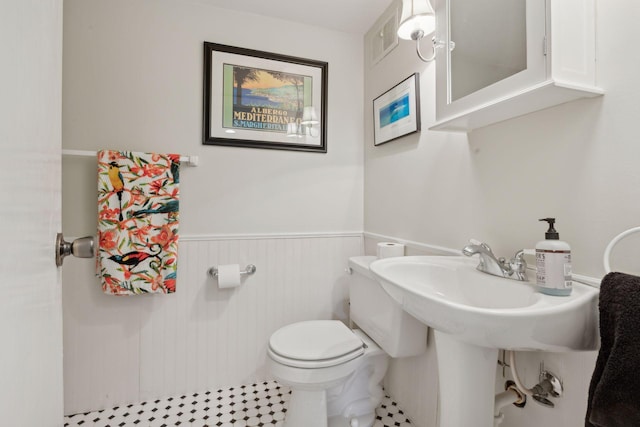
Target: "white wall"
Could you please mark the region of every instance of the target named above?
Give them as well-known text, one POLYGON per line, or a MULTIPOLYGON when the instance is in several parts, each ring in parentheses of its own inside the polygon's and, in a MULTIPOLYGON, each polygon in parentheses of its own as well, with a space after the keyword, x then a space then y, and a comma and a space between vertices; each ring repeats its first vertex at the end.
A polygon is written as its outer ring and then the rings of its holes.
MULTIPOLYGON (((346 318, 343 274, 349 256, 362 254, 363 202, 363 52, 361 37, 208 6, 206 2, 178 0, 68 0, 64 1, 63 146, 68 149, 96 150, 102 148, 181 153, 200 156, 200 167, 181 170, 179 269, 176 295, 115 298, 101 294, 90 260, 69 260, 63 275, 65 374, 65 413, 73 413, 160 396, 239 384, 265 379, 264 353, 269 335, 278 327, 295 320, 323 318, 346 318), (202 63, 204 40, 329 62, 328 115, 328 154, 201 145, 202 113, 202 63), (239 290, 219 293, 205 272, 211 265, 255 263, 259 271, 239 290)), ((78 236, 95 233, 97 215, 95 181, 96 167, 94 159, 65 157, 63 161, 63 224, 66 234, 78 236)))
MULTIPOLYGON (((637 125, 640 85, 636 75, 640 60, 618 42, 640 37, 640 30, 631 17, 640 14, 640 4, 620 0, 612 4, 597 4, 598 85, 607 90, 603 98, 573 102, 477 130, 469 135, 427 131, 434 122, 435 65, 418 61, 413 43, 401 41, 398 47, 373 68, 365 66, 365 231, 456 249, 461 249, 471 237, 485 241, 501 256, 510 256, 518 249, 532 246, 543 238, 544 226, 537 218, 554 216, 562 239, 572 244, 574 273, 600 278, 603 274, 602 257, 605 246, 615 235, 638 224, 640 216, 640 171, 637 160, 640 156, 640 129, 637 125), (372 99, 417 70, 421 73, 423 132, 377 147, 373 147, 372 99)), ((567 392, 565 397, 556 401, 558 407, 552 411, 529 403, 525 409, 510 411, 504 426, 562 425, 576 427, 584 424, 588 383, 592 373, 596 352, 567 354, 534 353, 523 357, 521 367, 528 383, 537 379, 538 362, 544 359, 548 368, 563 378, 567 392)), ((614 268, 638 273, 639 240, 620 245, 614 254, 614 268)), ((420 427, 435 426, 435 415, 423 416, 419 406, 411 404, 406 408, 420 427)), ((401 386, 391 394, 412 394, 401 386)), ((436 385, 435 380, 424 375, 422 380, 436 385)))
MULTIPOLYGON (((622 11, 640 7, 631 2, 622 2, 624 6, 613 8, 598 8, 598 84, 606 90, 606 96, 574 102, 474 131, 470 135, 427 131, 435 121, 434 100, 434 64, 424 64, 417 59, 413 43, 403 42, 374 68, 365 67, 365 227, 367 231, 454 248, 461 248, 471 236, 487 241, 500 255, 510 255, 523 246, 530 247, 543 238, 545 225, 536 221, 544 216, 556 216, 561 238, 572 244, 574 271, 597 278, 603 274, 602 253, 608 242, 618 233, 637 224, 640 205, 636 202, 640 172, 634 161, 640 149, 633 141, 638 130, 634 119, 638 109, 634 96, 640 88, 632 71, 639 61, 616 43, 618 33, 626 37, 636 36, 636 31, 622 11), (373 147, 372 99, 415 71, 421 72, 423 132, 378 147, 373 147)), ((620 267, 633 268, 633 263, 617 262, 620 267)))
MULTIPOLYGON (((63 148, 93 150, 104 148, 174 152, 199 155, 201 166, 184 172, 181 193, 181 232, 185 234, 201 233, 220 234, 362 230, 363 94, 362 74, 363 60, 361 37, 264 17, 214 8, 200 2, 179 0, 141 1, 67 0, 64 4, 64 63, 63 148), (210 146, 202 146, 202 69, 204 40, 213 42, 329 62, 328 119, 328 154, 210 146)), ((69 233, 83 233, 94 228, 94 218, 65 209, 64 221, 69 233)), ((88 180, 65 188, 65 203, 78 192, 89 195, 93 184, 88 180)))

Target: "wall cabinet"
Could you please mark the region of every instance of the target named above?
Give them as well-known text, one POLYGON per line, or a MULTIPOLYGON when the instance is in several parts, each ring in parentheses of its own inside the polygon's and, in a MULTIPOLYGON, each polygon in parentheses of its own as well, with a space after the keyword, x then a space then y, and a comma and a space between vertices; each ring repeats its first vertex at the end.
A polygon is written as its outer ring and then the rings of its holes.
POLYGON ((436 64, 436 123, 429 129, 466 132, 511 118, 581 98, 599 96, 605 92, 596 85, 595 0, 435 0, 434 5, 437 22, 436 38, 443 47, 437 49, 436 64))

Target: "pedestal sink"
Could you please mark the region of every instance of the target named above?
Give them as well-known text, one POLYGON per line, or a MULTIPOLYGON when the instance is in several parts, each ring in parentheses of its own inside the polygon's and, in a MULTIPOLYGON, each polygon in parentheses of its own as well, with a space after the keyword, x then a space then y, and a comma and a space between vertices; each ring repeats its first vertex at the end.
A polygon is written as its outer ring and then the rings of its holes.
MULTIPOLYGON (((494 388, 498 349, 516 350, 571 351, 596 350, 598 343, 597 301, 598 289, 574 281, 572 295, 565 297, 551 296, 538 293, 534 282, 517 281, 490 275, 476 270, 477 260, 473 258, 445 256, 412 256, 384 259, 373 262, 370 268, 386 292, 411 315, 434 329, 440 387, 440 427, 493 427, 494 388)), ((528 275, 535 280, 535 274, 528 275)))

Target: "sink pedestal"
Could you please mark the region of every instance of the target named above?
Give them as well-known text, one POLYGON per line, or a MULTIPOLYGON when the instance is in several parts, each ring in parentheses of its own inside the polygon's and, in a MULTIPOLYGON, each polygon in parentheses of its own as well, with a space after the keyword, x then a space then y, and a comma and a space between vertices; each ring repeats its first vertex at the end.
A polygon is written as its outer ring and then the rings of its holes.
POLYGON ((440 396, 439 402, 440 408, 440 427, 459 427, 463 426, 484 427, 493 427, 495 378, 498 354, 498 349, 482 347, 458 341, 451 335, 435 330, 434 333, 438 365, 440 396))
POLYGON ((536 283, 529 281, 520 282, 480 272, 476 268, 477 260, 457 256, 408 256, 382 259, 372 262, 370 268, 383 288, 403 309, 426 325, 434 329, 437 352, 440 389, 440 427, 493 427, 494 403, 498 349, 525 349, 541 351, 597 350, 598 323, 597 314, 598 289, 576 282, 570 296, 558 297, 538 293, 536 283))

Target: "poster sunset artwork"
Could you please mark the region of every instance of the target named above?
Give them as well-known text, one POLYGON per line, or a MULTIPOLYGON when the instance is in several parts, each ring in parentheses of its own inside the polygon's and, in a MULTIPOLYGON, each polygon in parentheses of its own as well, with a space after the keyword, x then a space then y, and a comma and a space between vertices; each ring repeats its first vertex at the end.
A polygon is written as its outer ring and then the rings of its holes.
POLYGON ((224 110, 223 127, 229 128, 286 133, 288 123, 300 123, 304 107, 312 104, 311 93, 312 77, 256 68, 225 64, 224 69, 224 110))
POLYGON ((327 110, 328 62, 319 61, 237 47, 204 42, 203 121, 203 144, 255 148, 304 151, 327 153, 327 110))

